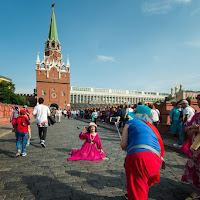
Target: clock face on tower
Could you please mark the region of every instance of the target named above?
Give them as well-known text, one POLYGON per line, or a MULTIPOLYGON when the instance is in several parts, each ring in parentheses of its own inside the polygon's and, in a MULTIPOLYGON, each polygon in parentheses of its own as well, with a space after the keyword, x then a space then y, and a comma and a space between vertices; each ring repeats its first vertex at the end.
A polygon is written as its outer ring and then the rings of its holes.
POLYGON ((56 93, 52 93, 52 97, 55 98, 57 97, 56 93))

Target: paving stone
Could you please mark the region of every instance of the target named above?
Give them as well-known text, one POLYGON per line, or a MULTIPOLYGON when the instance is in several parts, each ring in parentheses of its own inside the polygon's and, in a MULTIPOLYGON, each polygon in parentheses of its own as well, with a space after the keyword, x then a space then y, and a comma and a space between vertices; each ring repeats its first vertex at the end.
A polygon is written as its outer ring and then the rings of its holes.
MULTIPOLYGON (((123 165, 124 163, 125 154, 120 147, 120 141, 118 137, 117 132, 98 127, 98 131, 102 142, 103 148, 110 160, 98 162, 82 161, 66 162, 69 156, 69 152, 73 149, 82 147, 83 142, 78 137, 80 131, 76 127, 82 127, 86 125, 84 122, 73 120, 62 120, 60 124, 48 127, 48 131, 46 143, 48 147, 42 148, 39 144, 39 140, 37 131, 37 127, 35 122, 31 124, 32 134, 31 144, 27 149, 27 157, 14 158, 16 150, 15 139, 12 134, 7 135, 1 138, 0 161, 1 170, 0 171, 0 199, 20 199, 26 200, 39 199, 84 200, 120 200, 124 199, 124 193, 126 193, 126 179, 123 165), (16 189, 19 191, 16 194, 16 189)), ((160 184, 156 184, 150 189, 148 200, 181 200, 189 197, 189 194, 194 191, 194 187, 190 185, 180 182, 187 158, 183 155, 166 149, 165 158, 167 165, 166 170, 161 170, 161 180, 160 184)))

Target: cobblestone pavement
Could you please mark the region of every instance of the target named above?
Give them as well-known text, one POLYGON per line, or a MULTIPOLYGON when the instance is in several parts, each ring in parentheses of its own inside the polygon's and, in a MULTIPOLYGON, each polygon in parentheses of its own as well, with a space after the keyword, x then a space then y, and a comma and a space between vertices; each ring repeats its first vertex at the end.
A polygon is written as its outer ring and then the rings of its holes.
MULTIPOLYGON (((7 199, 29 199, 53 199, 90 200, 102 200, 107 199, 120 200, 125 198, 123 196, 126 191, 126 184, 123 164, 125 153, 121 151, 120 145, 120 141, 116 132, 102 128, 98 129, 104 150, 111 159, 100 162, 81 161, 67 162, 66 160, 70 151, 75 148, 80 148, 83 143, 78 137, 79 132, 87 124, 83 122, 75 120, 67 120, 62 119, 61 123, 49 127, 46 143, 47 147, 43 148, 40 146, 35 122, 31 123, 32 135, 32 143, 27 149, 28 156, 15 158, 16 148, 14 135, 10 134, 0 138, 0 200, 7 199)), ((156 184, 150 189, 149 196, 149 200, 183 200, 195 189, 191 186, 180 182, 186 160, 185 156, 177 153, 170 150, 166 150, 166 157, 167 165, 166 170, 161 171, 161 180, 160 184, 156 184)))

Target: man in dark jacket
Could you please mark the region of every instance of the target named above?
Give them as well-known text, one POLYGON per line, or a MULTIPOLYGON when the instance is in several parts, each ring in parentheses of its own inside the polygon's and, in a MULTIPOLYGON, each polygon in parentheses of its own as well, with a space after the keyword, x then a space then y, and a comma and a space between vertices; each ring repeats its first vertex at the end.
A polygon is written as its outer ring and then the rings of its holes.
POLYGON ((126 113, 126 109, 122 106, 124 105, 120 105, 119 116, 120 116, 120 120, 119 129, 122 125, 122 123, 124 127, 125 122, 125 118, 124 118, 126 113))

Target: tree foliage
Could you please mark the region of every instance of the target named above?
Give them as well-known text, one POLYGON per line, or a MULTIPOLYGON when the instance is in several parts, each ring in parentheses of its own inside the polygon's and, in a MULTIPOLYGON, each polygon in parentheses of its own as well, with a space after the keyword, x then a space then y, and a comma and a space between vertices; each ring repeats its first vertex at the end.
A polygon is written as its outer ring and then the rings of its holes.
POLYGON ((12 82, 2 81, 0 83, 0 102, 9 104, 26 105, 30 105, 30 103, 29 102, 25 100, 25 98, 19 95, 14 93, 15 91, 15 86, 12 82))
POLYGON ((165 103, 167 101, 171 101, 173 98, 171 94, 169 96, 165 98, 165 103))

